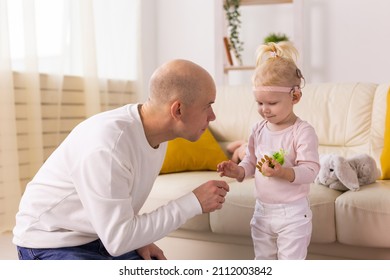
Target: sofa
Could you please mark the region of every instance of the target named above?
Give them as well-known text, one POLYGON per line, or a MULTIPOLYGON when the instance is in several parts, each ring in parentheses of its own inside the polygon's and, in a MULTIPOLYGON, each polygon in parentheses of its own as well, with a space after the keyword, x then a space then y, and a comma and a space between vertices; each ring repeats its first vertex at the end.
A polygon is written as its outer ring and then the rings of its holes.
MULTIPOLYGON (((390 259, 390 182, 385 174, 383 165, 389 165, 390 155, 385 153, 385 136, 389 134, 390 124, 386 117, 388 102, 389 84, 359 83, 324 83, 320 84, 309 84, 304 87, 302 99, 295 107, 295 113, 315 127, 319 140, 319 154, 335 153, 347 157, 365 152, 374 158, 383 174, 375 183, 363 186, 357 191, 337 191, 323 185, 311 183, 309 196, 313 217, 313 229, 307 259, 390 259)), ((162 248, 169 259, 221 259, 250 259, 254 257, 249 224, 254 208, 255 200, 253 195, 254 179, 248 179, 240 183, 233 179, 222 177, 228 182, 230 189, 222 209, 208 214, 202 214, 191 219, 184 225, 156 243, 162 248)), ((225 146, 235 140, 247 140, 252 125, 260 119, 250 85, 229 85, 218 87, 216 100, 213 106, 217 118, 208 127, 220 149, 229 157, 225 146)), ((162 173, 158 176, 153 189, 142 211, 148 212, 190 191, 207 180, 222 179, 213 168, 202 167, 162 173)), ((211 157, 211 153, 198 151, 204 158, 211 157)), ((185 159, 185 150, 175 152, 185 159)), ((389 140, 387 136, 386 148, 389 152, 389 140)))

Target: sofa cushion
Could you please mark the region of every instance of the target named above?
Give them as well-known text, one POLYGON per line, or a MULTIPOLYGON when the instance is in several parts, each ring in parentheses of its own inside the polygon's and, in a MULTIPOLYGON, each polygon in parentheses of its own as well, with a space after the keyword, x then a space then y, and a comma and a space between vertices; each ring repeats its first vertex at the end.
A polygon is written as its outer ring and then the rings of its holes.
MULTIPOLYGON (((191 172, 187 172, 175 173, 159 175, 156 180, 149 196, 140 212, 143 213, 152 211, 161 206, 165 205, 170 201, 180 197, 195 189, 197 187, 209 180, 220 180, 221 178, 217 172, 207 171, 195 171, 191 172)), ((187 221, 181 228, 182 229, 197 231, 210 231, 209 220, 209 214, 201 214, 187 221)))
MULTIPOLYGON (((248 179, 241 183, 234 181, 229 183, 230 187, 230 191, 227 196, 224 204, 221 210, 210 213, 210 225, 211 229, 214 233, 225 234, 229 234, 251 237, 250 223, 253 213, 255 204, 254 191, 254 179, 248 179)), ((313 214, 313 225, 312 242, 321 243, 331 243, 336 241, 335 207, 334 207, 336 198, 343 193, 324 186, 312 184, 309 197, 313 214)))
POLYGON ((235 180, 229 183, 230 189, 229 193, 227 194, 225 202, 220 210, 210 213, 210 224, 211 230, 215 233, 251 237, 250 225, 250 221, 253 215, 255 203, 254 192, 254 179, 247 179, 240 183, 235 180))
POLYGON ((382 152, 384 142, 383 139, 385 124, 386 104, 386 100, 389 84, 357 83, 324 83, 322 84, 307 84, 303 90, 303 95, 299 103, 295 105, 294 109, 295 113, 303 119, 309 122, 316 130, 319 140, 319 152, 325 154, 334 153, 347 157, 358 154, 366 153, 374 157, 379 168, 380 164, 380 156, 382 152))
POLYGON ((179 138, 169 141, 163 165, 160 173, 168 173, 188 171, 211 170, 215 170, 218 163, 228 159, 224 152, 208 128, 197 141, 191 142, 183 138, 179 138))
POLYGON ((335 211, 335 199, 343 193, 329 188, 323 185, 311 184, 310 189, 309 198, 313 215, 313 227, 311 241, 317 243, 330 243, 336 241, 336 234, 335 211))
POLYGON ((370 129, 373 105, 375 94, 376 84, 370 84, 352 83, 340 84, 330 83, 328 84, 309 84, 303 90, 303 95, 300 101, 294 108, 296 114, 313 125, 318 135, 320 147, 320 153, 330 153, 335 152, 346 157, 358 153, 370 153, 370 129))
POLYGON ((247 140, 251 129, 254 124, 262 118, 257 111, 257 104, 253 94, 251 84, 243 85, 221 86, 217 88, 217 93, 215 102, 213 105, 213 109, 216 116, 216 120, 210 123, 210 128, 218 142, 229 142, 237 140, 247 140))
POLYGON ((389 226, 390 222, 390 185, 385 181, 377 181, 376 183, 364 186, 358 191, 354 192, 350 191, 344 193, 337 198, 335 207, 336 211, 336 217, 337 237, 339 242, 344 244, 351 245, 377 247, 390 247, 390 230, 389 226))

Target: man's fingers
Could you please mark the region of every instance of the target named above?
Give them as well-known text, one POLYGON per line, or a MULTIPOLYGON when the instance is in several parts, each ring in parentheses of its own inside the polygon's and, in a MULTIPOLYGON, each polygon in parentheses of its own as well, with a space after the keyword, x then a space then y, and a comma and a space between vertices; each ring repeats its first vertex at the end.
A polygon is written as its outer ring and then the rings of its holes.
POLYGON ((229 185, 224 181, 216 181, 215 185, 219 188, 224 189, 226 192, 229 191, 229 185))

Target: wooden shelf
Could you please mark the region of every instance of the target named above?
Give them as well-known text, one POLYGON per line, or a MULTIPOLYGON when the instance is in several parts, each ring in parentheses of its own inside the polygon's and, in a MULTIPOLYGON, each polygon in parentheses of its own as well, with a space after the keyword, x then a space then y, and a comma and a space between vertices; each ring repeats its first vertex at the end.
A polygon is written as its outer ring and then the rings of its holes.
POLYGON ((230 71, 237 71, 254 70, 255 68, 255 66, 224 66, 224 72, 225 74, 229 72, 230 71))
POLYGON ((291 3, 294 1, 292 0, 241 0, 240 6, 241 5, 257 5, 274 4, 291 3))
MULTIPOLYGON (((303 28, 303 20, 302 22, 303 14, 303 0, 241 0, 240 4, 241 6, 260 5, 284 4, 293 4, 294 10, 294 32, 295 36, 294 37, 297 41, 295 43, 300 51, 301 56, 303 56, 302 46, 303 38, 302 40, 303 28)), ((242 66, 228 65, 225 64, 223 67, 223 72, 225 76, 231 71, 251 71, 255 70, 255 65, 246 65, 242 66)))

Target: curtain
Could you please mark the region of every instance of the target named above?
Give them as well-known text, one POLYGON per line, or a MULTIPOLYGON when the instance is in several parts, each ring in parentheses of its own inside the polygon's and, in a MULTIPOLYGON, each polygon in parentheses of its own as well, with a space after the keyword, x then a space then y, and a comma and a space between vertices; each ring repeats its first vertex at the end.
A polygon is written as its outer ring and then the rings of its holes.
POLYGON ((15 109, 14 90, 11 68, 10 52, 9 48, 6 0, 0 0, 0 177, 0 232, 10 229, 14 222, 14 214, 16 213, 21 192, 19 181, 18 157, 16 133, 15 109))
MULTIPOLYGON (((12 230, 19 202, 27 183, 35 174, 49 154, 43 143, 53 141, 52 151, 61 142, 67 132, 64 126, 73 127, 78 120, 73 121, 71 116, 64 125, 63 116, 70 113, 63 107, 78 108, 77 104, 71 107, 72 103, 65 94, 74 89, 64 84, 70 79, 81 82, 83 101, 83 118, 88 117, 111 107, 108 95, 110 81, 114 79, 131 81, 136 84, 140 82, 137 76, 140 62, 136 60, 138 49, 138 28, 139 0, 118 0, 114 1, 92 0, 56 0, 55 7, 52 0, 0 0, 0 232, 12 230), (41 22, 47 15, 42 15, 41 11, 45 6, 52 11, 53 26, 41 22), (123 44, 123 51, 132 50, 132 54, 124 53, 117 49, 123 44), (57 51, 48 50, 49 55, 41 55, 50 46, 57 51), (13 43, 16 36, 14 30, 19 30, 18 35, 18 44, 13 43), (42 38, 54 40, 42 43, 42 38), (111 15, 119 13, 118 18, 111 15), (55 26, 54 21, 61 23, 55 26), (118 8, 113 5, 123 5, 118 8), (56 7, 61 7, 60 13, 56 7), (18 17, 12 17, 16 12, 18 17), (119 74, 118 69, 124 69, 119 74)), ((129 87, 127 82, 116 83, 115 93, 123 92, 129 87)), ((128 103, 129 99, 122 99, 118 103, 128 103)))

